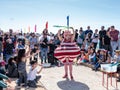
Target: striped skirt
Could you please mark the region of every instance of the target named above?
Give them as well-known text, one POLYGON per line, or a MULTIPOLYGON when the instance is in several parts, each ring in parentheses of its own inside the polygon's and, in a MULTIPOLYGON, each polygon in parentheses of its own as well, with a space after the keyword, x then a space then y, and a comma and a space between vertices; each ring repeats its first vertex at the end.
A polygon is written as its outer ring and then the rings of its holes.
POLYGON ((80 55, 80 49, 76 44, 75 42, 72 43, 60 43, 62 44, 58 47, 56 49, 54 53, 54 56, 63 63, 68 63, 66 62, 70 63, 68 62, 74 62, 72 61, 80 55))

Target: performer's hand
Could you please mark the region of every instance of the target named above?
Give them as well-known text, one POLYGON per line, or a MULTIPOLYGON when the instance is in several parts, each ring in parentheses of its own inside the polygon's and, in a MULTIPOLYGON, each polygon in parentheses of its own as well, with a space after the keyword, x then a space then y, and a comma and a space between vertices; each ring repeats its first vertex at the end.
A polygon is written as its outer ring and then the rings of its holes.
POLYGON ((69 27, 73 30, 75 29, 73 27, 69 27))
POLYGON ((61 33, 61 29, 57 32, 60 34, 61 33))

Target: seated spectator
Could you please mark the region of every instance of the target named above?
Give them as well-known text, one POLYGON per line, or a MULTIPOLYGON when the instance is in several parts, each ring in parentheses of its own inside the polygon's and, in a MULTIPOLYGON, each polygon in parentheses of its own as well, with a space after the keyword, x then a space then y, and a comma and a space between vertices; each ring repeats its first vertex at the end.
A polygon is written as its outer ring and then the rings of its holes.
MULTIPOLYGON (((6 64, 4 60, 0 60, 0 73, 2 74, 6 74, 5 66, 6 64)), ((1 79, 0 78, 0 80, 1 80, 1 79)))
POLYGON ((37 85, 36 85, 38 81, 41 77, 42 76, 37 76, 37 74, 39 74, 41 72, 42 68, 42 66, 40 70, 38 70, 37 63, 36 61, 31 61, 30 65, 31 63, 31 66, 30 71, 29 71, 27 79, 28 81, 28 86, 31 87, 37 87, 37 85))
POLYGON ((100 66, 100 64, 105 63, 106 63, 106 58, 105 53, 106 53, 104 49, 102 50, 98 50, 97 54, 96 55, 96 62, 93 68, 93 70, 97 71, 100 66))
POLYGON ((94 63, 95 65, 97 61, 96 60, 96 54, 95 49, 91 48, 91 54, 89 55, 89 59, 90 63, 94 65, 94 63))
POLYGON ((86 55, 84 51, 81 51, 81 55, 80 58, 77 63, 80 64, 81 63, 85 63, 89 61, 86 57, 86 55))
MULTIPOLYGON (((11 83, 11 80, 5 75, 0 73, 0 90, 3 90, 3 88, 7 88, 7 85, 3 80, 4 79, 8 80, 6 81, 10 83, 11 83)), ((5 89, 7 90, 9 89, 5 89)))
POLYGON ((17 78, 18 76, 18 72, 16 62, 12 56, 8 61, 8 71, 7 76, 14 78, 17 78))
POLYGON ((111 63, 114 65, 118 65, 117 66, 118 79, 117 81, 120 82, 120 50, 116 50, 115 53, 114 57, 111 63))

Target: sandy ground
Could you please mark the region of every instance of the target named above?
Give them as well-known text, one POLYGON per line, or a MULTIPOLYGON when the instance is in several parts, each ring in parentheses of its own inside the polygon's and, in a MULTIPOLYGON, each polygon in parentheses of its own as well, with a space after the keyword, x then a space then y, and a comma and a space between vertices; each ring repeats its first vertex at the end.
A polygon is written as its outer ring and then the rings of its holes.
MULTIPOLYGON (((73 65, 73 72, 74 80, 72 80, 68 79, 68 80, 62 78, 62 77, 64 73, 64 68, 63 66, 59 67, 56 67, 46 68, 45 67, 41 73, 42 77, 39 83, 38 84, 38 88, 30 88, 27 90, 106 90, 106 88, 102 86, 102 73, 98 71, 99 72, 92 71, 91 68, 86 67, 81 65, 77 66, 73 65)), ((25 88, 17 89, 16 87, 15 80, 17 79, 12 79, 12 83, 10 85, 12 89, 8 89, 11 90, 25 90, 25 88)), ((109 84, 109 90, 116 90, 115 88, 115 78, 113 78, 113 86, 110 86, 110 82, 109 84)), ((120 82, 118 82, 118 88, 117 90, 120 90, 120 82)), ((110 79, 108 80, 110 81, 110 79)), ((6 90, 5 88, 4 90, 6 90)))
MULTIPOLYGON (((70 80, 70 79, 67 80, 62 78, 63 74, 64 74, 64 70, 63 66, 61 67, 57 67, 45 68, 42 72, 42 77, 41 81, 43 84, 47 89, 48 90, 106 90, 106 88, 102 86, 102 73, 98 71, 99 72, 92 71, 91 68, 86 67, 81 65, 77 66, 73 65, 75 66, 73 66, 74 80, 70 80)), ((110 82, 109 84, 109 90, 116 90, 115 88, 115 78, 113 78, 113 86, 110 86, 110 82)), ((118 84, 118 88, 117 90, 120 90, 120 81, 118 84)), ((108 80, 110 81, 110 79, 108 80)))

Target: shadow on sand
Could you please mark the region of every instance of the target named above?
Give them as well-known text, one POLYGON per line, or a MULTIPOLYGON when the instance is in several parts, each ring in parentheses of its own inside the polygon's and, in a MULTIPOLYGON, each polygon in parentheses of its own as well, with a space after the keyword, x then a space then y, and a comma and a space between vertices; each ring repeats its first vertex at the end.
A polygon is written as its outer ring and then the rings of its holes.
POLYGON ((72 80, 66 80, 64 81, 60 81, 57 83, 58 87, 62 90, 90 90, 88 86, 86 84, 72 80))

